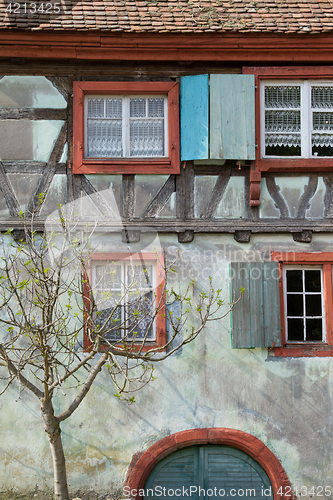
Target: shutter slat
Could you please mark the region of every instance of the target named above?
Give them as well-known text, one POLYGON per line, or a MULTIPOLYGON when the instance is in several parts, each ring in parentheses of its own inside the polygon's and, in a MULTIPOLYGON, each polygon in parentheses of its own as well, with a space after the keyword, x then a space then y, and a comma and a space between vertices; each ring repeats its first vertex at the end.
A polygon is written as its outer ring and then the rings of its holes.
POLYGON ((254 75, 224 74, 222 75, 210 75, 210 159, 240 159, 255 160, 255 113, 254 90, 254 75))
POLYGON ((276 348, 281 346, 281 313, 280 300, 279 277, 279 267, 277 262, 265 262, 265 273, 263 285, 264 303, 263 301, 264 309, 264 322, 265 344, 267 346, 271 346, 275 343, 276 348), (273 310, 276 314, 271 314, 273 310))
POLYGON ((240 300, 234 307, 232 311, 232 348, 239 348, 271 347, 275 341, 275 347, 281 346, 281 321, 278 262, 250 263, 238 262, 230 264, 230 269, 232 292, 232 301, 239 296, 239 290, 242 286, 245 290, 240 300))
POLYGON ((209 98, 208 75, 197 75, 193 76, 181 77, 181 161, 203 159, 208 159, 208 112, 209 98))
MULTIPOLYGON (((182 494, 182 488, 188 488, 192 486, 205 489, 207 493, 205 497, 201 489, 201 496, 197 492, 190 495, 192 500, 198 500, 212 498, 220 498, 224 495, 212 495, 206 490, 225 489, 225 497, 232 497, 236 499, 241 497, 230 495, 230 489, 255 489, 255 495, 251 497, 265 500, 273 500, 270 496, 262 498, 262 489, 271 487, 271 483, 264 469, 252 458, 240 450, 225 445, 206 445, 204 446, 195 446, 177 451, 166 457, 153 468, 145 484, 146 500, 156 500, 160 498, 169 498, 174 495, 168 496, 168 489, 180 489, 182 494), (151 491, 158 486, 166 489, 166 494, 161 495, 158 491, 151 491)), ((184 492, 184 496, 178 496, 178 493, 174 496, 181 499, 190 496, 184 492)))
POLYGON ((263 267, 262 263, 252 263, 248 264, 250 289, 249 295, 250 299, 250 307, 251 341, 252 347, 259 347, 264 346, 264 326, 263 324, 264 320, 263 316, 264 312, 263 301, 263 282, 262 277, 263 267))
POLYGON ((250 295, 249 272, 249 264, 241 262, 236 262, 230 264, 230 269, 232 288, 232 301, 237 300, 240 294, 240 289, 242 286, 245 290, 239 302, 234 307, 232 311, 232 348, 238 348, 253 347, 251 339, 250 314, 250 295))

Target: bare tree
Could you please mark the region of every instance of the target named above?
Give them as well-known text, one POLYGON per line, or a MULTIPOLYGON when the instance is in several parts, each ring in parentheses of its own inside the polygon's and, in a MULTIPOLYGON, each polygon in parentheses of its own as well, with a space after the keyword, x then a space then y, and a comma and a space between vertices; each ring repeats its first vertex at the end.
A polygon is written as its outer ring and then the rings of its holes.
MULTIPOLYGON (((133 392, 138 391, 153 379, 154 364, 165 359, 186 344, 193 341, 208 323, 217 319, 223 305, 221 290, 213 288, 211 279, 207 292, 199 291, 194 280, 182 291, 167 287, 168 275, 173 272, 172 265, 164 266, 162 254, 157 253, 155 259, 164 270, 165 277, 155 284, 152 277, 153 269, 139 257, 135 259, 130 253, 124 262, 97 259, 92 266, 94 251, 88 244, 87 232, 76 224, 75 230, 61 217, 61 233, 55 232, 51 240, 47 232, 35 233, 33 217, 26 221, 20 239, 11 231, 6 232, 11 244, 3 246, 0 264, 0 362, 4 384, 1 394, 16 380, 20 391, 28 389, 39 399, 44 428, 50 445, 54 471, 54 497, 60 500, 68 500, 65 458, 61 438, 61 422, 70 417, 84 399, 101 370, 106 369, 117 389, 116 396, 134 402, 133 392), (56 416, 53 401, 54 395, 69 387, 77 388, 76 397, 56 416), (162 344, 153 343, 157 321, 167 321, 169 334, 162 344), (177 304, 176 312, 169 307, 170 303, 177 304)), ((229 313, 232 305, 228 304, 221 318, 229 313)))

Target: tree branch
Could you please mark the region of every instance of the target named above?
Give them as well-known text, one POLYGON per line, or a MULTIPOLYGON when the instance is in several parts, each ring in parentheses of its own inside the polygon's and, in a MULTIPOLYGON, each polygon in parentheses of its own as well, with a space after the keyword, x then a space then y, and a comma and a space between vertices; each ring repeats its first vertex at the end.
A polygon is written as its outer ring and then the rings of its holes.
POLYGON ((82 388, 77 396, 66 410, 56 417, 57 421, 60 422, 66 419, 72 415, 72 414, 78 407, 90 389, 90 388, 96 377, 101 370, 103 366, 106 362, 108 358, 108 354, 104 353, 100 358, 93 369, 91 371, 87 379, 82 388))
POLYGON ((43 392, 39 390, 36 386, 29 381, 17 370, 15 366, 7 356, 3 349, 1 345, 0 346, 0 354, 5 358, 3 361, 2 366, 6 366, 9 372, 15 376, 20 382, 22 384, 32 392, 40 399, 44 396, 43 392))

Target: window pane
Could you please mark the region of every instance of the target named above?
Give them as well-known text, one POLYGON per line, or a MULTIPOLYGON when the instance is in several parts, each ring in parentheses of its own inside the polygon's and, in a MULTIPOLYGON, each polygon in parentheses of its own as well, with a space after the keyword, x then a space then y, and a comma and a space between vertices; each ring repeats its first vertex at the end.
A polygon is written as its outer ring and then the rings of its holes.
POLYGON ((308 292, 320 292, 321 290, 321 271, 319 270, 305 270, 305 291, 308 292))
POLYGON ((106 110, 105 108, 106 117, 109 118, 121 119, 122 117, 122 99, 106 99, 106 110))
POLYGON ((136 117, 146 117, 146 98, 135 98, 131 99, 130 100, 130 116, 131 118, 136 117))
POLYGON ((103 118, 104 116, 104 99, 100 98, 101 99, 89 98, 88 101, 88 118, 103 118))
POLYGON ((286 86, 283 85, 279 86, 265 86, 265 108, 300 108, 301 102, 301 97, 300 86, 286 86))
POLYGON ((287 320, 288 328, 288 341, 303 341, 304 339, 304 332, 303 319, 289 319, 287 320))
POLYGON ((121 266, 117 265, 108 264, 104 265, 97 265, 95 268, 95 275, 96 279, 95 288, 105 290, 118 289, 118 290, 122 288, 121 266))
POLYGON ((333 113, 329 112, 313 112, 313 122, 312 127, 314 131, 318 131, 318 133, 312 133, 312 155, 317 156, 333 156, 333 113))
POLYGON ((317 156, 323 157, 327 156, 332 157, 333 155, 333 135, 321 134, 322 135, 313 134, 312 137, 312 155, 317 156))
POLYGON ((318 130, 322 131, 323 130, 332 131, 333 129, 333 113, 323 112, 314 112, 313 115, 313 130, 318 130))
POLYGON ((287 283, 287 291, 290 292, 302 292, 303 290, 302 277, 302 270, 298 269, 300 270, 288 270, 286 271, 287 283))
POLYGON ((103 338, 110 341, 114 341, 121 338, 121 331, 117 328, 121 323, 121 307, 117 307, 113 312, 113 306, 107 307, 98 311, 95 316, 94 320, 97 328, 101 328, 104 324, 107 319, 108 321, 104 329, 102 333, 104 333, 103 338), (113 316, 108 320, 108 319, 111 314, 113 316))
POLYGON ((306 315, 309 316, 322 316, 322 314, 321 295, 307 295, 306 298, 306 315))
POLYGON ((331 86, 323 87, 325 86, 317 86, 319 87, 312 86, 311 91, 311 104, 312 108, 333 108, 333 87, 331 86))
POLYGON ((288 294, 287 297, 287 315, 290 316, 302 316, 304 315, 303 306, 303 295, 293 294, 288 294))
POLYGON ((164 98, 156 98, 154 99, 148 99, 148 117, 164 117, 164 98))
POLYGON ((265 128, 266 132, 300 132, 301 128, 300 117, 300 111, 266 111, 265 116, 265 128))
POLYGON ((137 265, 133 264, 127 266, 127 281, 129 286, 133 284, 139 289, 143 289, 152 288, 153 273, 153 269, 152 265, 142 266, 144 265, 137 265))
POLYGON ((307 319, 306 322, 306 340, 309 341, 322 341, 322 320, 320 319, 307 319))
POLYGON ((300 86, 265 86, 265 154, 271 156, 301 156, 301 126, 300 115, 301 97, 300 86))
POLYGON ((134 338, 144 338, 148 329, 148 334, 147 338, 151 339, 153 336, 152 318, 153 306, 153 296, 152 292, 149 292, 136 298, 132 298, 126 308, 126 331, 124 331, 124 336, 130 339, 134 338))
POLYGON ((147 120, 133 120, 130 124, 130 156, 143 157, 160 157, 164 156, 164 120, 157 119, 153 120, 145 119, 147 120))
POLYGON ((265 143, 265 154, 275 156, 301 156, 301 134, 266 134, 265 143))
POLYGON ((122 157, 122 120, 96 120, 88 119, 88 148, 87 157, 122 157))

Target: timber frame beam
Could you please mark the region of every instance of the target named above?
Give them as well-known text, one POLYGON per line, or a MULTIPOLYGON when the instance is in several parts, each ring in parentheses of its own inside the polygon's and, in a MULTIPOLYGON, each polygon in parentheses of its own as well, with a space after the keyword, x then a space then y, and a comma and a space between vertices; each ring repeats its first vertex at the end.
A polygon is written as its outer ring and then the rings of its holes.
POLYGON ((0 59, 18 59, 22 64, 27 60, 50 60, 91 61, 149 61, 156 62, 171 61, 175 62, 190 61, 202 62, 209 61, 234 63, 239 62, 254 64, 272 63, 295 64, 299 63, 330 64, 333 59, 333 37, 329 34, 314 34, 227 33, 190 33, 186 34, 140 33, 110 33, 105 31, 89 33, 85 31, 60 31, 45 30, 30 32, 20 31, 0 30, 0 59))

